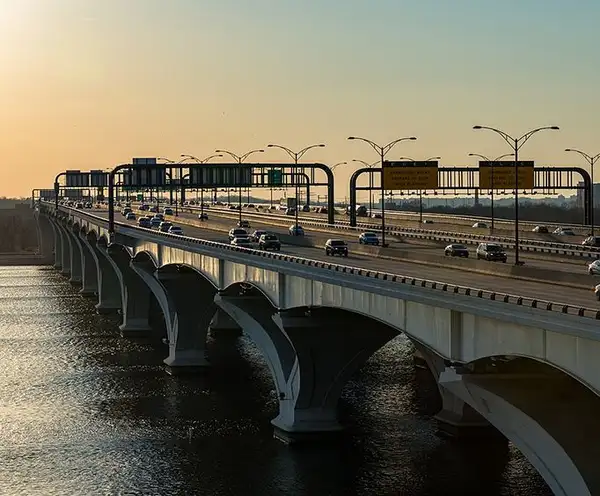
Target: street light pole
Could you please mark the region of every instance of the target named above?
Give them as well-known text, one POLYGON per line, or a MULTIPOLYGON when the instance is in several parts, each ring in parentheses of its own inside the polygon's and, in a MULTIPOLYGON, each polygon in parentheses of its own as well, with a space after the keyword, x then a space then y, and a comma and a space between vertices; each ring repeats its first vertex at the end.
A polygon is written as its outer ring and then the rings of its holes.
POLYGON ((308 146, 302 149, 298 152, 294 152, 290 149, 284 146, 276 144, 268 144, 266 148, 278 148, 284 150, 294 161, 294 169, 292 177, 294 181, 295 189, 296 204, 295 211, 295 220, 294 237, 298 234, 299 206, 298 198, 299 196, 298 166, 298 162, 306 152, 314 148, 320 148, 326 146, 323 144, 316 144, 308 146))
MULTIPOLYGON (((422 190, 419 190, 419 223, 422 224, 423 222, 423 209, 422 190)), ((431 157, 423 161, 426 162, 436 160, 441 160, 441 157, 437 156, 439 157, 431 157)), ((410 157, 400 157, 399 160, 408 160, 413 162, 417 161, 416 160, 410 157)))
POLYGON ((491 160, 487 157, 481 154, 475 153, 469 153, 468 155, 473 157, 477 157, 482 159, 490 163, 491 169, 491 223, 491 231, 494 232, 494 164, 498 162, 502 159, 514 155, 513 153, 508 153, 497 157, 493 160, 491 160))
POLYGON ((596 162, 600 159, 600 152, 594 156, 592 156, 578 149, 568 148, 564 150, 567 152, 573 152, 577 153, 587 160, 590 166, 591 178, 591 189, 590 193, 591 209, 590 215, 591 231, 591 235, 594 236, 595 226, 594 211, 595 207, 594 198, 594 166, 596 162))
POLYGON ((360 137, 350 136, 347 140, 356 140, 363 141, 369 144, 375 151, 379 153, 381 166, 381 207, 382 221, 381 225, 382 237, 382 247, 386 247, 385 238, 385 216, 384 179, 383 175, 384 173, 383 168, 385 155, 398 143, 409 140, 413 141, 417 139, 416 137, 403 137, 390 142, 383 147, 368 139, 360 137))
POLYGON ((262 153, 265 151, 262 149, 258 149, 252 150, 240 156, 226 150, 215 150, 215 153, 220 154, 226 154, 230 156, 238 163, 239 169, 239 184, 238 197, 239 221, 241 225, 242 218, 242 164, 246 158, 255 153, 262 153))
MULTIPOLYGON (((372 204, 372 190, 373 186, 372 175, 372 171, 369 171, 369 216, 371 216, 373 207, 372 204)), ((354 159, 351 161, 359 163, 366 167, 370 169, 372 168, 380 162, 376 161, 369 164, 369 163, 363 160, 358 159, 354 159)))
MULTIPOLYGON (((217 157, 222 157, 222 154, 213 154, 203 159, 200 159, 195 156, 187 154, 181 154, 182 159, 181 162, 183 162, 186 160, 196 160, 198 163, 203 164, 207 163, 211 159, 217 157)), ((204 184, 201 184, 200 191, 200 203, 201 203, 200 207, 201 212, 200 213, 200 221, 204 221, 204 198, 203 194, 204 190, 204 184)))
POLYGON ((486 130, 491 131, 499 135, 512 147, 514 155, 515 204, 515 265, 522 265, 519 259, 519 207, 518 194, 519 178, 518 174, 519 170, 518 153, 521 147, 535 134, 541 131, 548 130, 559 130, 559 126, 546 126, 534 129, 517 138, 515 138, 500 130, 492 127, 476 125, 472 127, 475 130, 486 130))

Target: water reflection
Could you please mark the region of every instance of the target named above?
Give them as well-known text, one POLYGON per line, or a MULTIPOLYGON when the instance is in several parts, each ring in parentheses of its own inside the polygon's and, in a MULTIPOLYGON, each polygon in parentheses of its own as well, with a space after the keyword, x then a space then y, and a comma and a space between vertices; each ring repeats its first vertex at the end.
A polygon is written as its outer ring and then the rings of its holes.
POLYGON ((98 494, 207 495, 416 495, 541 495, 550 494, 538 475, 513 447, 500 444, 477 445, 452 442, 438 437, 430 417, 439 404, 435 383, 428 373, 414 368, 409 343, 401 336, 377 353, 345 388, 340 407, 341 420, 349 427, 336 445, 291 449, 273 440, 269 421, 278 413, 272 380, 258 350, 245 338, 233 339, 225 335, 208 339, 213 368, 202 376, 168 376, 161 366, 167 350, 157 339, 124 339, 118 336, 116 318, 95 315, 92 301, 80 298, 74 289, 54 271, 12 267, 0 269, 0 344, 4 367, 0 379, 0 495, 94 495, 98 494))

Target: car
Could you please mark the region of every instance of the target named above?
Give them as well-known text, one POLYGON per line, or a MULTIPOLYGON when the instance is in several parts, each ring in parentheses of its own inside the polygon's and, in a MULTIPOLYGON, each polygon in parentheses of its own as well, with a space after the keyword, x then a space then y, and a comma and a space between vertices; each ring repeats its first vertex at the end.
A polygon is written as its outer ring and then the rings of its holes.
POLYGON ((587 246, 596 247, 600 247, 600 236, 588 236, 582 243, 582 245, 587 246))
POLYGON ((488 227, 489 226, 485 223, 483 222, 475 222, 472 226, 472 228, 476 228, 487 229, 488 227))
POLYGON ((258 243, 258 248, 262 250, 268 250, 281 251, 281 245, 280 241, 276 235, 271 233, 265 233, 260 236, 258 243))
POLYGON ((181 227, 180 226, 173 225, 169 228, 168 232, 171 234, 178 235, 183 235, 183 231, 181 227))
POLYGON ((142 211, 148 211, 149 209, 149 205, 145 204, 141 204, 139 207, 139 210, 142 211))
POLYGON ((338 255, 346 257, 348 256, 348 247, 347 243, 343 240, 339 239, 328 239, 325 244, 325 254, 328 256, 333 256, 338 255))
POLYGON ((79 202, 75 204, 75 208, 78 209, 82 209, 84 208, 84 204, 80 202, 79 202))
POLYGON ((589 264, 588 265, 588 274, 593 275, 595 275, 600 274, 600 260, 595 260, 589 264))
POLYGON ((382 214, 380 213, 373 213, 372 215, 371 213, 371 218, 377 219, 381 219, 382 218, 382 214))
POLYGON ((230 244, 233 245, 242 247, 251 248, 251 242, 250 238, 246 236, 247 237, 236 237, 231 240, 230 244))
POLYGON ((600 301, 600 284, 597 284, 594 289, 595 295, 598 301, 600 301))
POLYGON ((164 221, 160 218, 155 216, 150 219, 151 226, 152 228, 157 227, 161 226, 159 225, 164 221))
POLYGON ((149 207, 149 212, 155 213, 159 213, 157 212, 159 211, 157 206, 154 205, 149 207))
POLYGON ((136 220, 136 216, 135 213, 131 212, 128 212, 125 216, 126 220, 136 220))
POLYGON ((242 237, 248 237, 248 234, 246 230, 242 228, 232 228, 229 232, 229 240, 231 241, 237 237, 239 238, 242 237))
POLYGON ((174 225, 170 222, 164 221, 162 221, 159 226, 159 231, 164 232, 169 232, 170 228, 174 225))
POLYGON ((539 226, 535 226, 532 230, 532 232, 538 233, 542 233, 547 234, 549 231, 547 227, 545 226, 537 225, 539 226))
POLYGON ((433 220, 429 219, 423 219, 422 223, 425 224, 433 224, 433 220))
POLYGON ((462 257, 469 258, 469 252, 468 248, 464 245, 460 244, 451 244, 445 247, 444 254, 445 256, 462 257))
POLYGON ((149 218, 145 217, 140 217, 138 221, 138 226, 140 227, 147 228, 151 228, 152 226, 151 220, 149 218))
POLYGON ((305 232, 302 226, 298 224, 294 225, 291 225, 288 230, 289 234, 293 236, 304 236, 305 232))
POLYGON ((263 230, 255 230, 252 235, 251 237, 254 241, 258 242, 260 239, 260 238, 262 235, 267 233, 267 231, 263 230))
POLYGON ((198 219, 201 220, 208 220, 208 215, 206 213, 202 212, 203 213, 198 214, 198 219))
POLYGON ((126 207, 122 209, 121 213, 124 217, 125 216, 129 213, 133 211, 132 210, 130 207, 126 207))
POLYGON ((377 233, 373 232, 364 232, 359 235, 359 244, 370 245, 379 245, 379 239, 377 233))
POLYGON ((154 215, 157 219, 158 217, 161 221, 164 220, 164 215, 161 213, 157 213, 154 215))
POLYGON ((243 219, 243 220, 238 221, 237 226, 237 227, 244 228, 250 228, 250 224, 248 220, 243 219))
POLYGON ((285 215, 290 216, 292 216, 296 214, 296 209, 294 208, 287 208, 285 212, 285 215))
POLYGON ((507 258, 507 254, 500 245, 493 243, 480 243, 476 251, 477 260, 482 259, 489 261, 500 261, 506 264, 507 258))
POLYGON ((163 210, 163 214, 166 215, 173 215, 173 209, 169 207, 165 207, 163 210))
POLYGON ((553 232, 553 234, 561 236, 574 236, 575 234, 571 228, 567 228, 557 227, 553 232))

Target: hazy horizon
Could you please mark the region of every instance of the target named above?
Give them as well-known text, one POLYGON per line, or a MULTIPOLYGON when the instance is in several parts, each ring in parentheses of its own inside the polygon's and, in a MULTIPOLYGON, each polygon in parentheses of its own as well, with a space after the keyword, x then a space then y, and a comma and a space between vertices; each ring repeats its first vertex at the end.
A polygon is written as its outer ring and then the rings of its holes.
MULTIPOLYGON (((221 147, 239 154, 274 142, 296 149, 322 141, 327 147, 308 152, 305 159, 329 164, 356 159, 372 162, 378 158, 366 143, 346 141, 348 135, 364 136, 382 144, 399 137, 415 135, 419 141, 400 144, 387 158, 442 156, 441 165, 475 165, 470 152, 496 156, 511 151, 498 135, 471 129, 474 124, 494 126, 516 136, 538 126, 559 125, 561 131, 538 134, 522 148, 521 159, 533 159, 541 165, 586 165, 578 156, 563 152, 567 146, 598 154, 600 69, 595 52, 600 3, 584 0, 570 5, 558 0, 515 0, 500 2, 489 0, 344 2, 291 1, 103 0, 4 0, 0 8, 1 70, 0 86, 3 109, 0 119, 0 144, 5 162, 0 169, 0 195, 28 197, 32 188, 50 188, 55 174, 66 169, 104 169, 138 156, 161 156, 176 159, 183 153, 205 157, 221 147)), ((269 150, 259 158, 267 163, 287 158, 280 150, 269 150)), ((345 183, 357 163, 336 169, 336 179, 345 183)))

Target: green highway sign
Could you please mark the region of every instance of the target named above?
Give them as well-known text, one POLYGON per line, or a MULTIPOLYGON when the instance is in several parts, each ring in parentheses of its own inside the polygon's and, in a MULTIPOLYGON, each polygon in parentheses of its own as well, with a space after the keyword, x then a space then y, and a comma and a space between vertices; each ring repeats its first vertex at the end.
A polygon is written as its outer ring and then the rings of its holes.
POLYGON ((143 201, 143 194, 137 194, 136 198, 138 202, 139 201, 143 201))
POLYGON ((272 169, 268 170, 268 184, 271 186, 278 186, 283 184, 283 170, 281 169, 272 169))

